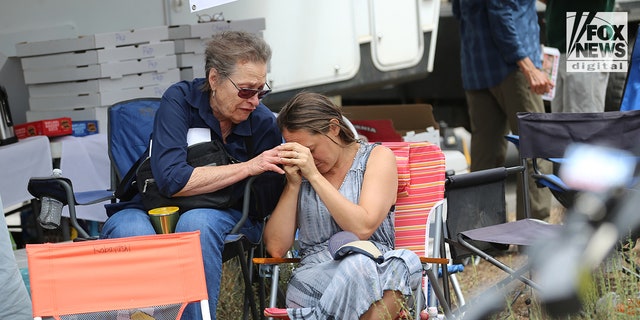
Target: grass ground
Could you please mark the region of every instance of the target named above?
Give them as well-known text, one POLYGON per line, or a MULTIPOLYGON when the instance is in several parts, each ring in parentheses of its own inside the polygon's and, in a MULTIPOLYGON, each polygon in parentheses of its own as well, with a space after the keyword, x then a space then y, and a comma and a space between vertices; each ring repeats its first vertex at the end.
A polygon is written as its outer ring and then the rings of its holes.
MULTIPOLYGON (((635 262, 626 262, 618 255, 613 255, 606 263, 592 273, 588 282, 583 286, 581 310, 570 315, 559 317, 551 317, 543 311, 538 296, 533 291, 518 283, 510 293, 504 307, 490 319, 511 319, 515 320, 530 319, 542 320, 559 319, 590 320, 619 319, 640 319, 640 279, 625 272, 622 267, 635 269, 635 262), (520 293, 517 299, 515 293, 520 293)), ((218 319, 225 320, 242 319, 243 299, 243 284, 239 266, 235 260, 224 263, 220 298, 218 306, 218 319)), ((463 294, 467 302, 483 294, 487 288, 493 285, 507 275, 486 261, 481 261, 477 264, 470 264, 466 266, 464 271, 457 274, 463 294)), ((526 255, 516 252, 510 252, 500 258, 507 263, 515 266, 522 265, 526 259, 526 255)), ((637 251, 627 251, 632 260, 637 260, 637 251)))
MULTIPOLYGON (((640 278, 630 274, 624 270, 635 270, 640 256, 640 245, 624 252, 629 258, 627 262, 618 254, 611 255, 601 266, 586 277, 581 287, 581 309, 575 313, 561 317, 551 317, 543 311, 540 300, 536 293, 520 284, 516 285, 511 292, 509 299, 498 313, 490 318, 495 319, 512 319, 516 320, 527 319, 545 320, 556 319, 594 320, 607 319, 640 319, 640 278), (515 300, 514 297, 516 292, 522 293, 515 300)), ((241 319, 243 290, 240 269, 234 259, 224 264, 222 286, 218 308, 218 318, 223 320, 228 319, 241 319)), ((483 294, 487 288, 493 285, 507 275, 486 261, 481 261, 477 264, 470 264, 466 266, 464 271, 456 275, 460 283, 465 299, 469 301, 483 294)), ((517 251, 511 251, 500 257, 506 263, 513 266, 519 266, 525 263, 527 256, 517 251)), ((552 215, 551 221, 557 223, 562 221, 562 211, 554 211, 552 215)))
MULTIPOLYGON (((495 319, 576 319, 580 320, 601 319, 640 319, 640 302, 639 298, 640 286, 639 278, 624 271, 623 267, 635 269, 636 263, 624 261, 620 252, 615 252, 601 266, 586 277, 581 284, 580 298, 581 306, 580 310, 568 315, 560 317, 552 317, 543 311, 539 296, 533 291, 519 283, 512 292, 522 292, 521 296, 514 300, 504 301, 512 304, 493 317, 495 319)), ((468 265, 463 272, 457 275, 464 293, 467 300, 476 298, 482 294, 486 288, 496 283, 507 275, 486 261, 481 261, 476 265, 468 265)), ((501 257, 507 264, 522 265, 527 257, 519 253, 510 253, 501 257)), ((625 252, 634 261, 637 256, 636 252, 625 252)), ((533 274, 534 280, 537 275, 533 274)))

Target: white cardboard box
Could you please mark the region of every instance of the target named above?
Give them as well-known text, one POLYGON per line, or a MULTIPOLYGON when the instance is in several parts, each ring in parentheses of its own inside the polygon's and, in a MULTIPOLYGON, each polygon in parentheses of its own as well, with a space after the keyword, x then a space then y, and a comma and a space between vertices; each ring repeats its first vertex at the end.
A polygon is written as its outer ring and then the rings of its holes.
POLYGON ((205 54, 185 53, 180 54, 176 54, 177 62, 177 66, 180 68, 191 67, 204 69, 205 63, 205 54))
POLYGON ((28 85, 29 97, 45 97, 84 94, 112 91, 150 86, 165 83, 175 83, 181 80, 180 70, 176 67, 165 72, 149 72, 138 74, 126 75, 121 78, 106 78, 87 80, 82 80, 70 82, 35 84, 28 85))
POLYGON ((41 111, 27 110, 26 113, 27 122, 64 117, 70 117, 72 121, 91 120, 98 120, 98 128, 99 132, 106 132, 108 123, 107 112, 109 106, 101 106, 99 107, 93 107, 81 108, 70 110, 55 110, 41 111))
POLYGON ((422 141, 430 142, 440 147, 440 137, 439 130, 432 127, 427 127, 425 132, 420 132, 416 133, 415 131, 410 131, 406 133, 403 137, 403 141, 408 142, 424 142, 422 141))
POLYGON ((194 79, 195 78, 203 78, 205 77, 205 73, 204 68, 198 68, 188 67, 186 68, 181 68, 180 71, 181 80, 184 80, 189 81, 194 79))
POLYGON ((175 54, 175 47, 173 41, 164 41, 155 43, 130 45, 121 47, 81 51, 77 52, 27 57, 21 59, 23 70, 53 69, 58 68, 82 66, 140 59, 171 55, 175 54))
POLYGON ((134 60, 91 65, 79 67, 70 67, 51 69, 29 70, 24 70, 24 78, 27 85, 31 84, 50 83, 107 78, 120 78, 126 75, 150 72, 164 72, 177 67, 176 58, 175 54, 161 57, 147 58, 138 60, 134 60))
POLYGON ((161 97, 168 87, 174 83, 161 84, 145 87, 102 92, 86 94, 59 96, 29 97, 29 106, 31 111, 65 110, 88 107, 95 107, 111 105, 117 102, 136 98, 149 97, 161 97))
POLYGON ((119 46, 155 42, 163 40, 168 40, 168 26, 155 26, 157 27, 142 28, 122 31, 80 36, 76 38, 58 39, 42 41, 16 43, 16 55, 19 57, 24 57, 51 54, 87 50, 105 48, 114 48, 119 46))
POLYGON ((183 53, 187 53, 204 54, 206 46, 208 39, 174 39, 175 47, 175 53, 178 54, 183 53))
POLYGON ((208 38, 217 33, 230 30, 239 30, 259 34, 263 30, 265 30, 266 23, 264 18, 255 18, 257 19, 252 19, 229 21, 219 21, 186 25, 181 25, 169 26, 169 39, 173 40, 177 39, 196 38, 208 38))
POLYGON ((441 150, 445 156, 445 163, 447 171, 454 171, 455 174, 460 174, 469 172, 469 167, 467 163, 466 158, 462 152, 457 150, 441 150))

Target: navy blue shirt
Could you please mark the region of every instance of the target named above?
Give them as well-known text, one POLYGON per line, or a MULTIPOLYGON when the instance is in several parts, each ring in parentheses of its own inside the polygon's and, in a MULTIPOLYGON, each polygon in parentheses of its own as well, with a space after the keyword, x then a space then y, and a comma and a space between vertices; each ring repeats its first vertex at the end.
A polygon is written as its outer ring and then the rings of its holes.
POLYGON ((536 9, 536 0, 453 0, 452 9, 454 16, 460 20, 461 60, 463 87, 467 90, 487 89, 497 85, 504 80, 506 76, 518 68, 516 62, 528 56, 537 68, 541 68, 541 52, 539 34, 539 27, 536 9))
MULTIPOLYGON (((170 196, 181 190, 187 183, 194 169, 186 162, 187 154, 187 133, 190 128, 203 128, 212 129, 212 139, 223 141, 219 122, 213 115, 209 102, 209 92, 204 92, 200 90, 206 79, 199 78, 192 81, 182 81, 171 86, 164 94, 154 122, 151 156, 151 165, 153 174, 160 191, 166 196, 170 196)), ((277 126, 274 114, 265 106, 261 102, 247 120, 234 126, 232 131, 226 139, 225 148, 231 156, 240 161, 246 161, 255 156, 282 143, 282 136, 277 126), (247 139, 253 150, 247 150, 247 139)), ((241 193, 242 188, 233 188, 241 193)))

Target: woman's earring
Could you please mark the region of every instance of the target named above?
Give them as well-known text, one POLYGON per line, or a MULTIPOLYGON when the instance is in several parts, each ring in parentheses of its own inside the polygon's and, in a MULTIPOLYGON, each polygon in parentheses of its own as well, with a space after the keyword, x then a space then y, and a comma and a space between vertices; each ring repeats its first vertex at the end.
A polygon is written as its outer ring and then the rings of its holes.
POLYGON ((215 89, 212 89, 211 94, 211 98, 214 98, 215 97, 215 93, 216 93, 215 89))

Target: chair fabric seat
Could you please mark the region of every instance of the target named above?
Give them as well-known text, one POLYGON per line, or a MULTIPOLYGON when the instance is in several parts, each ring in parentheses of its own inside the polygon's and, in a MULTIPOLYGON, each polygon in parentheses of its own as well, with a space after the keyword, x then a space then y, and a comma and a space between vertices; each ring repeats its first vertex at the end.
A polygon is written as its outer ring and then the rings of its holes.
POLYGON ((534 219, 524 219, 511 222, 484 227, 461 232, 465 236, 476 241, 480 241, 504 244, 510 244, 526 246, 530 246, 541 240, 548 240, 558 235, 561 231, 562 225, 550 224, 540 220, 534 219))

